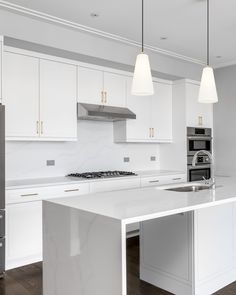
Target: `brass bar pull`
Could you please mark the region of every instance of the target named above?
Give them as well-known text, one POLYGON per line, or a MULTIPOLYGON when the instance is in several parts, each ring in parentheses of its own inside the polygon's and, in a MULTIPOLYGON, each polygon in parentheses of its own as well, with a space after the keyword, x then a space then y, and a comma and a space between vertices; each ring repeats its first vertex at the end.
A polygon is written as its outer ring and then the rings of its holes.
POLYGON ((43 125, 43 121, 41 121, 41 134, 43 134, 44 130, 43 132, 43 127, 44 127, 43 125))
POLYGON ((202 116, 198 116, 198 125, 201 126, 203 125, 203 117, 202 116))
POLYGON ((64 192, 72 192, 79 191, 79 189, 67 189, 69 190, 64 190, 64 192))
POLYGON ((21 197, 35 196, 38 196, 38 193, 31 193, 27 194, 22 194, 21 197))
POLYGON ((152 136, 154 139, 154 128, 152 128, 152 136))
POLYGON ((171 180, 175 181, 180 180, 183 178, 174 178, 171 180))
POLYGON ((151 138, 151 128, 149 128, 149 138, 151 138))
POLYGON ((36 124, 36 129, 38 135, 39 133, 39 121, 37 121, 36 124))
POLYGON ((160 181, 158 180, 151 180, 153 181, 149 181, 149 183, 158 183, 160 181))
POLYGON ((107 103, 107 92, 105 90, 105 103, 107 103))

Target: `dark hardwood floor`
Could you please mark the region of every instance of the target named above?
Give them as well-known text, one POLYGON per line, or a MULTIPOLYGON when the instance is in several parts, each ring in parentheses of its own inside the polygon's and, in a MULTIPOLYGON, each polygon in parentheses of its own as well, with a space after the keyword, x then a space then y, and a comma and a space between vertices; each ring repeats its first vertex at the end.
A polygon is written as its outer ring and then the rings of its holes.
MULTIPOLYGON (((42 295, 42 263, 37 263, 31 265, 8 271, 5 276, 5 279, 0 280, 0 295, 42 295)), ((128 284, 128 295, 171 295, 171 293, 165 291, 157 288, 151 285, 139 280, 139 247, 138 240, 134 238, 135 239, 129 239, 127 248, 127 252, 128 284)), ((214 294, 215 295, 236 295, 236 282, 232 284, 214 294)))

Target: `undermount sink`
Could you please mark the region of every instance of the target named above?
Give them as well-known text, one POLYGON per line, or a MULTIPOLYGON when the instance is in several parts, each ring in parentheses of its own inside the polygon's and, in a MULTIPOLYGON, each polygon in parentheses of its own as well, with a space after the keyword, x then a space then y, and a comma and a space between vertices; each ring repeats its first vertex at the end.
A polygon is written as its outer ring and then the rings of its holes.
POLYGON ((210 187, 206 185, 191 185, 187 186, 178 187, 170 188, 164 190, 179 192, 197 192, 201 190, 205 190, 210 189, 210 187))

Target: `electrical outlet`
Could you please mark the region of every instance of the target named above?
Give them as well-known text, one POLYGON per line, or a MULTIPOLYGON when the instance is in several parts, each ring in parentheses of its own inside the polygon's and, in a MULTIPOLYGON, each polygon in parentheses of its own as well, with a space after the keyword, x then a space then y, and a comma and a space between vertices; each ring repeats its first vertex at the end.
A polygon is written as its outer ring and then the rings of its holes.
POLYGON ((46 163, 47 166, 55 166, 55 160, 47 160, 46 163))
POLYGON ((123 161, 124 159, 124 162, 130 162, 130 158, 128 157, 124 157, 123 161))
POLYGON ((150 161, 156 161, 156 156, 151 156, 150 159, 150 161))

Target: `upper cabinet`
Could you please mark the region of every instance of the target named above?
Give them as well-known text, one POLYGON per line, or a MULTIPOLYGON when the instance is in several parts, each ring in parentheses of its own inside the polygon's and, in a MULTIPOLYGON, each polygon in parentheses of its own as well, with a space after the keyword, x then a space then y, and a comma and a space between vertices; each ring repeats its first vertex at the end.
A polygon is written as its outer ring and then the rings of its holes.
POLYGON ((41 124, 40 129, 42 138, 77 138, 77 123, 76 100, 77 93, 76 82, 77 72, 76 66, 59 62, 40 59, 40 118, 41 124))
POLYGON ((10 138, 13 137, 19 137, 34 138, 39 136, 39 76, 39 59, 33 57, 16 54, 15 53, 5 52, 4 55, 4 76, 3 99, 6 109, 6 136, 10 138))
POLYGON ((112 73, 96 69, 84 67, 79 66, 78 77, 78 101, 80 102, 94 104, 113 106, 124 107, 126 104, 126 76, 114 73, 112 73))
POLYGON ((136 120, 128 120, 114 123, 114 136, 115 142, 172 142, 172 83, 157 82, 154 82, 154 90, 155 92, 153 96, 135 96, 131 95, 131 90, 132 78, 127 78, 127 107, 136 114, 136 120))
POLYGON ((6 136, 8 140, 55 140, 68 141, 77 139, 77 117, 76 113, 77 87, 77 66, 52 60, 47 60, 14 52, 4 51, 4 65, 3 102, 6 106, 6 136))
POLYGON ((189 80, 184 80, 185 82, 186 108, 186 120, 187 126, 194 127, 207 127, 212 128, 213 126, 213 105, 211 104, 198 103, 198 97, 200 85, 199 82, 197 82, 189 80))

